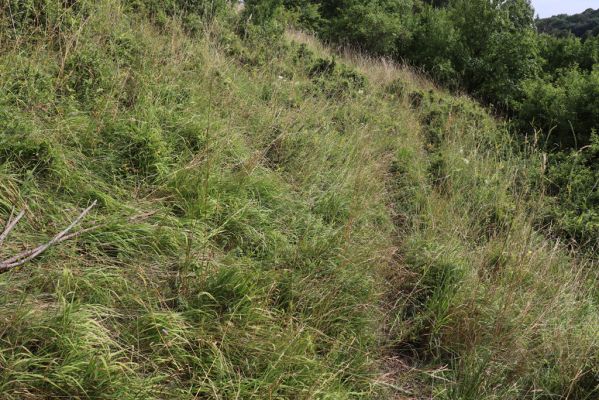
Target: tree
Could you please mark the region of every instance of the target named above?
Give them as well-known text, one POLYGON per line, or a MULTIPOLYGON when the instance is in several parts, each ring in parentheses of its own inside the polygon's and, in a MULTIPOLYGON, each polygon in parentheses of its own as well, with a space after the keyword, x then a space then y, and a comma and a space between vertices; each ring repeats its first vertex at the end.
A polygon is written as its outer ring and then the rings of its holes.
MULTIPOLYGON (((393 55, 398 44, 409 40, 411 33, 410 25, 411 19, 411 9, 413 4, 412 0, 376 0, 366 1, 351 0, 347 1, 336 1, 332 2, 337 6, 335 15, 332 19, 326 33, 327 37, 335 41, 352 43, 364 49, 377 54, 388 55, 393 55)), ((330 13, 332 5, 325 1, 322 6, 323 12, 330 13)))
POLYGON ((398 48, 398 55, 412 63, 422 67, 435 79, 451 88, 456 89, 461 85, 461 78, 456 72, 453 61, 457 51, 459 37, 450 18, 448 10, 425 5, 421 10, 414 25, 412 39, 405 48, 398 48))
POLYGON ((453 63, 463 79, 463 83, 467 90, 486 100, 510 110, 521 95, 521 82, 538 74, 540 62, 534 27, 534 19, 533 10, 528 0, 455 0, 451 7, 451 17, 459 36, 457 53, 453 63))

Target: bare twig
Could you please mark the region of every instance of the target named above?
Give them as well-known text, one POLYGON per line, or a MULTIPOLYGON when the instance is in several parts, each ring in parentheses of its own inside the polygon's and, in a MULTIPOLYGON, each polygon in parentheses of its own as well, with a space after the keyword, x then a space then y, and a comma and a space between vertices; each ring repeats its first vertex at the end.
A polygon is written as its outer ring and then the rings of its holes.
POLYGON ((5 239, 6 239, 10 232, 24 215, 25 213, 26 212, 22 211, 13 219, 12 217, 12 213, 8 221, 5 229, 0 236, 0 247, 1 247, 5 239))
MULTIPOLYGON (((97 224, 73 233, 71 233, 61 238, 56 244, 60 243, 67 240, 80 236, 85 233, 86 233, 108 226, 108 224, 104 223, 102 224, 97 224)), ((129 218, 128 221, 131 222, 140 222, 145 220, 149 218, 157 213, 157 211, 149 211, 129 218)))
POLYGON ((141 214, 136 215, 129 218, 129 222, 138 222, 143 221, 153 216, 159 212, 155 210, 153 210, 151 211, 145 212, 141 214))
MULTIPOLYGON (((81 236, 81 235, 107 226, 107 223, 93 225, 87 228, 75 232, 69 233, 89 212, 96 204, 95 200, 93 204, 86 209, 64 230, 58 234, 49 242, 32 249, 27 250, 0 262, 0 274, 4 273, 33 259, 52 246, 71 239, 81 236)), ((0 239, 4 240, 10 231, 23 216, 25 212, 21 212, 15 219, 10 218, 4 232, 0 235, 0 239)), ((129 222, 139 222, 148 219, 157 213, 157 211, 151 211, 133 216, 128 219, 129 222)))
MULTIPOLYGON (((23 259, 31 256, 46 245, 41 245, 37 247, 29 250, 27 250, 22 252, 0 263, 0 273, 5 272, 1 269, 3 265, 13 263, 23 259)), ((55 245, 70 239, 80 236, 85 233, 96 230, 106 225, 104 224, 100 225, 97 225, 72 233, 66 235, 62 237, 52 244, 55 245)), ((40 254, 39 252, 36 256, 40 254)))
MULTIPOLYGON (((84 230, 77 233, 69 235, 69 233, 89 212, 97 203, 97 201, 95 201, 87 208, 65 229, 52 238, 48 243, 39 246, 33 249, 22 252, 4 261, 0 262, 0 273, 4 273, 33 259, 55 244, 83 233, 84 230)), ((11 221, 5 232, 9 231, 9 226, 12 225, 11 230, 17 222, 11 221)), ((18 222, 19 217, 14 219, 18 222)), ((2 235, 5 236, 4 232, 2 235)))

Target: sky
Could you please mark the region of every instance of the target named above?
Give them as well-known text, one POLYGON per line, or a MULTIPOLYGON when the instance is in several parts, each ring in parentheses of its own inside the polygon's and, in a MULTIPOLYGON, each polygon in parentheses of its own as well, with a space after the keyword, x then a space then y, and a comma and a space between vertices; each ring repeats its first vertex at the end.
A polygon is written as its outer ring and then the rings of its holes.
POLYGON ((541 18, 548 17, 559 14, 574 14, 579 13, 589 8, 598 9, 599 7, 599 0, 532 0, 532 3, 535 9, 535 15, 538 14, 541 18))

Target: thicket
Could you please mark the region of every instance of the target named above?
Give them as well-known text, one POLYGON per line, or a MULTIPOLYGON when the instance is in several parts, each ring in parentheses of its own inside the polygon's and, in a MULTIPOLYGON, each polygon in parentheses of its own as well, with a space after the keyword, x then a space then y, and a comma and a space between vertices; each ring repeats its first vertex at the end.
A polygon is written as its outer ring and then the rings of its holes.
MULTIPOLYGON (((583 175, 593 177, 585 181, 590 191, 588 196, 573 196, 565 186, 550 192, 563 207, 563 213, 572 217, 567 221, 561 218, 553 221, 562 232, 580 244, 580 236, 584 231, 584 243, 598 244, 599 204, 595 201, 599 178, 599 166, 590 156, 584 166, 577 161, 578 152, 587 152, 599 125, 599 37, 590 36, 583 39, 571 36, 560 38, 537 33, 532 6, 528 0, 465 0, 435 1, 406 0, 394 1, 379 0, 361 1, 347 0, 333 1, 287 0, 282 3, 295 14, 297 23, 318 33, 324 39, 345 45, 350 45, 373 54, 401 60, 423 69, 429 76, 449 89, 467 92, 512 121, 514 133, 524 141, 531 136, 541 149, 550 153, 551 171, 558 175, 548 177, 553 182, 564 182, 563 169, 555 164, 568 161, 583 175), (578 212, 585 209, 584 219, 578 212)), ((253 4, 261 1, 247 3, 251 14, 253 4)))

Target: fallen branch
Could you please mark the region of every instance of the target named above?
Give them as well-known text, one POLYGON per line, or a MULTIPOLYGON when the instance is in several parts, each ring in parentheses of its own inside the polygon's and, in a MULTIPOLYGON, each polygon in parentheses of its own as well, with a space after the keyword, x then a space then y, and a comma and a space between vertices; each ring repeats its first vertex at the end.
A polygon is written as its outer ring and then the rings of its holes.
MULTIPOLYGON (((53 245, 78 237, 85 233, 91 232, 109 225, 106 223, 93 225, 87 228, 75 232, 69 233, 72 228, 79 223, 96 204, 96 200, 94 203, 80 214, 78 218, 68 227, 63 231, 58 234, 49 242, 33 249, 27 250, 0 262, 0 274, 4 273, 31 260, 39 255, 53 245)), ((14 220, 10 217, 4 232, 0 236, 0 246, 9 233, 23 216, 25 211, 21 211, 14 220)), ((157 213, 157 211, 149 211, 129 218, 128 222, 139 222, 148 219, 157 213)))
MULTIPOLYGON (((1 262, 0 263, 0 274, 8 271, 14 268, 24 264, 30 261, 44 252, 50 247, 65 240, 72 238, 92 229, 89 228, 75 233, 69 234, 72 229, 84 218, 97 203, 97 201, 95 201, 87 208, 65 229, 52 238, 50 241, 33 249, 22 252, 1 262)), ((5 239, 24 214, 22 211, 16 218, 10 219, 4 231, 0 237, 0 247, 5 239)))
POLYGON ((6 239, 10 232, 23 216, 24 216, 25 212, 21 211, 13 220, 12 216, 12 212, 6 227, 2 234, 0 234, 0 247, 1 247, 5 239, 6 239))

